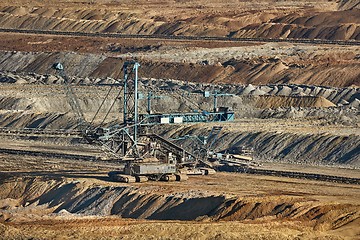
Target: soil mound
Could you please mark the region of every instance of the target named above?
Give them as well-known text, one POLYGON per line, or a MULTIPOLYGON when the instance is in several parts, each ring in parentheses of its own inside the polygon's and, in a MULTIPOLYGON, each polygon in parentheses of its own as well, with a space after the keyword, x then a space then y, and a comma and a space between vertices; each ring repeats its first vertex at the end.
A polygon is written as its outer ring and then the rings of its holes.
POLYGON ((290 107, 332 107, 337 106, 331 102, 323 97, 301 96, 295 97, 294 95, 293 97, 289 96, 259 96, 256 98, 256 102, 255 106, 258 108, 263 108, 261 109, 269 108, 290 107))

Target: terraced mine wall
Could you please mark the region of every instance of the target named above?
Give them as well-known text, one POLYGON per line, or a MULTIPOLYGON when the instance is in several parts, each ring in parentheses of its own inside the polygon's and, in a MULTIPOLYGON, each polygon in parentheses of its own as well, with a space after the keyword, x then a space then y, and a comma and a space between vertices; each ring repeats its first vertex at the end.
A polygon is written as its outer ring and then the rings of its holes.
MULTIPOLYGON (((334 63, 330 65, 327 63, 310 63, 301 65, 295 64, 288 64, 277 59, 259 59, 254 61, 232 60, 216 65, 207 65, 191 63, 157 62, 155 61, 141 60, 141 67, 139 71, 140 76, 144 78, 165 79, 171 79, 180 80, 186 82, 204 83, 253 84, 259 85, 274 84, 294 84, 319 85, 335 87, 339 87, 360 86, 359 80, 360 68, 358 62, 350 63, 334 63)), ((0 51, 0 69, 4 71, 22 73, 50 74, 54 76, 55 72, 51 67, 54 63, 60 61, 64 64, 66 71, 69 76, 79 77, 83 78, 82 83, 90 82, 89 78, 98 79, 97 82, 102 82, 104 78, 109 77, 118 79, 122 78, 121 68, 125 59, 93 54, 59 53, 41 53, 0 51)), ((48 82, 56 80, 52 78, 48 82)))
MULTIPOLYGON (((250 131, 242 130, 240 126, 238 129, 228 130, 224 130, 220 135, 213 147, 216 151, 229 152, 234 152, 242 146, 249 146, 254 148, 255 152, 255 159, 259 161, 269 161, 290 163, 299 164, 324 165, 345 164, 360 167, 360 153, 359 149, 360 143, 360 137, 357 135, 344 136, 325 133, 293 133, 277 131, 250 131)), ((161 133, 170 138, 175 138, 180 135, 203 136, 207 136, 208 130, 198 126, 179 129, 169 127, 167 130, 161 133)), ((176 143, 190 146, 193 142, 190 140, 182 140, 176 143)))
MULTIPOLYGON (((305 133, 297 130, 285 131, 278 127, 274 129, 268 127, 262 130, 255 128, 244 128, 240 125, 228 126, 221 134, 215 146, 217 151, 228 151, 242 145, 254 147, 258 159, 262 161, 273 161, 304 164, 323 165, 341 164, 360 167, 360 140, 359 135, 351 130, 344 132, 334 130, 330 132, 321 130, 322 126, 331 125, 335 127, 344 125, 357 130, 359 105, 359 88, 336 88, 299 85, 274 85, 252 86, 220 85, 220 91, 238 94, 233 97, 219 100, 219 104, 232 107, 236 113, 236 118, 246 120, 248 126, 252 126, 251 118, 262 118, 275 123, 280 119, 299 120, 293 123, 288 122, 290 129, 293 124, 302 124, 301 121, 318 121, 318 123, 309 125, 305 133)), ((52 129, 72 129, 76 124, 76 120, 68 103, 64 89, 61 85, 62 79, 51 75, 29 74, 31 75, 3 74, 2 78, 6 84, 1 85, 4 92, 0 99, 0 127, 15 129, 29 128, 52 129)), ((184 99, 174 97, 178 95, 191 94, 191 99, 203 109, 212 109, 212 99, 204 99, 198 91, 212 90, 214 86, 210 84, 183 83, 179 81, 142 79, 143 86, 154 91, 159 91, 165 98, 154 100, 152 105, 155 112, 163 112, 192 111, 184 99)), ((87 84, 75 87, 81 108, 84 112, 86 119, 91 120, 101 103, 109 87, 90 86, 97 82, 93 79, 89 79, 87 84)), ((196 125, 183 127, 177 125, 163 128, 157 131, 170 138, 186 135, 193 135, 204 136, 208 134, 208 127, 196 125)), ((106 125, 122 117, 116 110, 109 114, 116 118, 108 120, 106 125)), ((114 79, 100 79, 102 83, 112 83, 114 79)), ((82 78, 74 78, 74 83, 81 83, 82 78)), ((115 109, 122 108, 118 102, 115 109)), ((185 140, 182 144, 188 144, 185 140)), ((141 110, 145 111, 144 105, 141 110)), ((111 101, 105 104, 110 105, 111 101)))
MULTIPOLYGON (((360 153, 359 149, 360 143, 360 137, 354 134, 350 135, 337 135, 326 133, 295 133, 267 131, 243 131, 240 126, 237 130, 226 131, 220 135, 219 140, 215 143, 214 147, 217 151, 232 152, 236 153, 236 149, 242 146, 249 146, 254 148, 255 152, 255 159, 259 161, 265 161, 302 164, 321 165, 345 165, 349 166, 360 167, 360 153)), ((1 114, 2 119, 0 123, 1 126, 20 129, 25 126, 29 128, 43 128, 49 126, 54 128, 63 129, 70 128, 76 124, 76 121, 63 115, 57 114, 46 114, 42 115, 34 114, 25 115, 20 113, 16 115, 12 114, 1 114)), ((171 134, 167 134, 170 128, 178 128, 173 126, 164 131, 164 129, 159 130, 164 135, 171 138, 175 138, 180 135, 191 135, 206 136, 209 130, 202 126, 188 127, 192 130, 185 130, 171 131, 171 134)), ((190 140, 178 141, 178 144, 182 144, 187 145, 192 143, 190 140)), ((56 139, 51 140, 56 142, 56 139)))
POLYGON ((1 217, 6 219, 11 218, 13 214, 24 212, 46 212, 71 218, 73 214, 85 216, 92 215, 102 216, 115 215, 126 218, 165 220, 230 221, 271 219, 275 220, 304 222, 318 229, 334 229, 358 222, 360 215, 358 206, 347 204, 338 204, 322 203, 300 196, 292 196, 282 195, 278 196, 244 197, 220 195, 209 192, 179 192, 175 194, 168 194, 154 193, 152 186, 136 187, 126 186, 110 187, 90 185, 80 181, 71 181, 64 179, 50 179, 39 177, 26 177, 28 178, 8 179, 0 181, 0 206, 6 209, 1 217))
POLYGON ((315 165, 320 164, 328 165, 337 164, 348 164, 360 167, 360 153, 358 149, 360 145, 360 136, 340 136, 324 134, 295 134, 285 133, 263 132, 249 132, 247 133, 237 133, 228 134, 231 136, 224 136, 223 142, 226 138, 230 140, 227 150, 237 146, 246 145, 254 146, 256 150, 256 157, 260 159, 265 159, 269 161, 279 161, 300 164, 311 164, 315 165))
MULTIPOLYGON (((118 8, 103 6, 99 9, 95 7, 76 11, 70 8, 61 8, 57 5, 53 7, 42 7, 10 6, 15 3, 0 8, 0 23, 4 28, 13 29, 26 29, 35 30, 39 29, 75 32, 92 32, 134 34, 177 36, 181 35, 190 36, 218 36, 252 38, 296 38, 342 40, 359 40, 358 14, 359 16, 358 1, 341 1, 337 7, 333 3, 325 4, 322 0, 318 5, 311 2, 309 6, 303 2, 295 3, 292 7, 298 10, 293 12, 286 1, 285 5, 276 1, 270 4, 273 8, 267 8, 268 0, 249 4, 239 3, 227 9, 236 8, 242 9, 243 13, 224 13, 220 3, 216 14, 206 6, 203 6, 202 11, 197 11, 189 7, 186 12, 175 12, 179 15, 174 19, 175 11, 164 4, 161 15, 153 15, 152 11, 140 11, 135 13, 124 10, 124 6, 118 8), (252 11, 255 7, 263 10, 256 13, 252 11), (312 7, 317 10, 311 11, 312 7)), ((141 6, 146 9, 150 7, 139 4, 132 8, 141 6)))

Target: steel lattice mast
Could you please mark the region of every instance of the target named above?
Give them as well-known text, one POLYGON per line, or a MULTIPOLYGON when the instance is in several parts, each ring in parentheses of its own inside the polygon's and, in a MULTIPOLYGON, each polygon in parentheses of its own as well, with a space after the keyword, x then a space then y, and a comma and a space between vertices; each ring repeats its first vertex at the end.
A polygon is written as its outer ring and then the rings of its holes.
POLYGON ((131 146, 135 158, 139 157, 138 146, 137 147, 138 141, 138 126, 139 122, 138 103, 139 98, 138 87, 138 69, 140 65, 138 62, 132 61, 128 61, 123 64, 124 80, 124 94, 123 117, 123 122, 125 129, 126 134, 130 138, 132 143, 131 146))

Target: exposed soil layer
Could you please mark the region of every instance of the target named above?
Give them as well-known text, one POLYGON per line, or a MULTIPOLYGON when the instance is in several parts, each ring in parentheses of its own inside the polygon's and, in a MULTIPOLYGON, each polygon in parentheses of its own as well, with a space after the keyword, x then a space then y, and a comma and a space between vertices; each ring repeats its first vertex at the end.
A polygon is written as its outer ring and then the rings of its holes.
MULTIPOLYGON (((155 53, 145 56, 141 62, 140 75, 144 78, 167 79, 173 79, 192 82, 213 83, 221 83, 254 84, 258 85, 267 84, 289 84, 293 83, 297 84, 318 85, 338 87, 359 86, 360 66, 359 59, 347 60, 343 62, 334 62, 330 64, 326 61, 322 62, 318 57, 314 57, 313 62, 307 59, 307 63, 296 60, 292 60, 288 62, 279 59, 269 58, 265 59, 259 58, 252 60, 231 60, 232 54, 222 60, 229 59, 224 62, 212 65, 208 64, 203 64, 200 57, 197 63, 187 63, 163 61, 154 61, 150 59, 155 53)), ((29 72, 41 74, 56 74, 51 68, 54 62, 63 62, 68 75, 86 78, 101 78, 110 77, 119 79, 122 78, 121 67, 124 61, 129 58, 125 55, 120 57, 106 57, 105 55, 87 54, 65 53, 39 53, 17 52, 0 52, 0 67, 2 71, 29 72)))
POLYGON ((169 220, 165 221, 158 221, 132 220, 113 217, 73 217, 70 221, 68 217, 59 217, 53 216, 50 218, 42 219, 37 221, 33 221, 14 223, 0 224, 0 231, 4 233, 4 237, 9 239, 16 238, 56 239, 60 238, 79 239, 85 238, 88 239, 134 239, 157 239, 161 238, 168 239, 214 239, 218 238, 225 239, 270 239, 279 240, 299 237, 310 238, 314 238, 318 237, 335 239, 334 235, 338 236, 337 239, 341 239, 341 235, 352 235, 350 234, 337 234, 332 231, 328 233, 321 231, 312 231, 310 227, 302 227, 301 229, 297 226, 298 222, 290 222, 279 224, 269 224, 230 222, 217 222, 217 223, 173 221, 169 220))
MULTIPOLYGON (((254 119, 253 124, 252 131, 248 131, 240 126, 243 124, 224 125, 225 129, 220 136, 214 147, 218 150, 225 152, 231 152, 242 146, 249 146, 254 147, 257 159, 265 161, 278 161, 290 163, 305 164, 322 164, 326 165, 337 164, 348 164, 356 166, 360 166, 360 153, 359 149, 360 143, 360 136, 344 136, 316 133, 315 129, 312 134, 310 125, 308 133, 290 133, 277 128, 265 127, 270 132, 259 130, 264 126, 254 119)), ((187 135, 200 136, 207 135, 204 130, 204 126, 198 126, 192 127, 188 127, 173 129, 169 137, 174 138, 179 136, 187 135)), ((185 145, 191 144, 191 140, 185 141, 179 141, 185 145)))
POLYGON ((197 41, 175 40, 173 41, 169 39, 165 41, 157 39, 127 39, 125 38, 119 39, 100 37, 78 37, 32 34, 21 34, 0 32, 0 49, 10 51, 45 52, 63 52, 96 53, 116 54, 125 53, 146 52, 156 50, 162 48, 177 48, 180 46, 191 48, 199 47, 204 48, 232 47, 261 45, 260 43, 232 42, 228 41, 197 41))
POLYGON ((60 3, 53 1, 48 1, 46 5, 42 3, 34 3, 30 6, 24 5, 16 6, 22 1, 10 2, 4 1, 0 10, 0 24, 5 28, 40 29, 85 32, 114 32, 128 34, 147 34, 209 36, 255 37, 268 38, 310 38, 333 39, 360 39, 359 12, 356 1, 352 2, 343 1, 337 5, 335 1, 246 1, 233 1, 224 3, 223 1, 214 1, 210 3, 199 1, 190 3, 184 2, 165 1, 160 4, 156 1, 139 1, 135 4, 118 2, 112 3, 100 1, 95 1, 91 4, 77 3, 60 3))
POLYGON ((154 187, 111 187, 87 185, 87 182, 73 182, 59 179, 25 178, 2 182, 0 199, 13 199, 18 201, 18 207, 45 205, 57 214, 63 210, 70 213, 92 215, 117 215, 127 218, 152 219, 159 220, 194 220, 200 217, 210 218, 212 220, 240 220, 261 218, 267 216, 272 216, 282 219, 312 220, 316 219, 315 223, 334 218, 334 223, 328 222, 330 227, 336 222, 337 227, 343 226, 359 218, 358 206, 349 205, 344 209, 344 205, 324 206, 314 206, 314 200, 286 196, 259 198, 254 197, 244 198, 237 198, 233 196, 217 195, 213 193, 190 193, 164 194, 154 193, 154 187), (344 221, 335 221, 347 212, 354 212, 344 221), (332 214, 324 214, 330 208, 334 210, 332 214))
MULTIPOLYGON (((355 108, 359 107, 360 91, 358 87, 348 87, 340 88, 321 86, 290 84, 247 85, 194 83, 174 80, 168 80, 149 78, 142 78, 140 83, 141 91, 154 91, 160 94, 171 95, 178 93, 181 95, 187 95, 199 104, 208 104, 208 99, 200 97, 205 90, 211 92, 216 91, 235 95, 242 98, 219 98, 219 101, 230 101, 229 106, 242 99, 242 103, 246 105, 252 103, 254 108, 258 108, 297 107, 320 107, 347 106, 355 108)), ((64 80, 62 77, 54 75, 44 75, 33 73, 29 74, 23 73, 18 74, 14 73, 0 71, 0 77, 1 87, 5 92, 1 95, 5 98, 10 96, 10 100, 3 100, 2 107, 5 109, 15 109, 20 99, 16 100, 16 96, 29 98, 39 96, 45 98, 52 95, 47 92, 51 89, 57 93, 56 96, 63 97, 65 93, 64 80), (23 89, 27 89, 27 91, 20 91, 23 89), (33 92, 38 95, 32 95, 33 92)), ((119 79, 109 78, 102 78, 72 77, 70 80, 73 88, 78 92, 80 98, 86 97, 86 94, 82 93, 82 88, 92 92, 91 97, 102 98, 104 93, 110 88, 104 85, 109 84, 119 83, 119 79)), ((29 101, 23 103, 19 108, 24 110, 29 105, 38 103, 29 101)), ((160 111, 159 106, 155 105, 156 111, 160 111)), ((51 101, 46 104, 56 104, 51 101)), ((61 107, 67 110, 63 103, 61 107)), ((56 110, 61 109, 57 106, 56 110)), ((87 108, 87 106, 81 106, 87 108)))
MULTIPOLYGON (((17 234, 9 231, 9 228, 17 227, 17 223, 26 223, 26 216, 31 214, 35 221, 49 221, 49 217, 56 220, 66 219, 75 221, 80 216, 84 217, 89 216, 106 216, 113 215, 127 218, 161 220, 194 220, 199 223, 233 221, 262 226, 280 221, 286 225, 295 222, 303 228, 308 228, 311 233, 321 232, 326 235, 332 232, 336 234, 346 232, 350 236, 354 236, 358 233, 355 227, 359 224, 360 216, 359 206, 355 203, 359 193, 358 187, 350 185, 345 188, 341 185, 322 183, 307 181, 307 189, 301 187, 291 191, 287 190, 290 186, 301 186, 297 182, 289 181, 284 181, 280 178, 264 177, 256 181, 257 177, 228 174, 220 174, 219 176, 197 177, 185 183, 165 184, 151 184, 127 186, 120 184, 94 180, 55 178, 50 176, 44 177, 2 178, 1 182, 0 201, 1 208, 0 213, 2 221, 7 221, 6 225, 2 225, 2 234, 17 234), (330 202, 331 194, 325 197, 327 193, 333 192, 335 188, 341 190, 337 193, 344 196, 342 202, 330 202), (222 193, 217 190, 230 183, 234 186, 229 190, 222 193), (262 182, 258 187, 247 193, 254 181, 262 182), (247 185, 240 187, 233 183, 242 182, 247 179, 247 185), (276 184, 266 190, 261 186, 269 186, 270 183, 276 184), (275 191, 276 186, 283 187, 281 191, 275 191), (317 194, 307 195, 313 191, 317 191, 317 194), (322 193, 317 190, 321 185, 322 193), (192 181, 196 181, 196 185, 193 185, 192 181), (221 177, 221 183, 217 180, 221 177)), ((269 239, 274 238, 271 234, 269 239)))

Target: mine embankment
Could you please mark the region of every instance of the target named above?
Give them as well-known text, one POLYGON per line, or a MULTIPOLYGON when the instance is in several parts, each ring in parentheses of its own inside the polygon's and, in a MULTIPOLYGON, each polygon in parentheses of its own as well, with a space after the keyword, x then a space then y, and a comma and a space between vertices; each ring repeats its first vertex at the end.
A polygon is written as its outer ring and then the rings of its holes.
MULTIPOLYGON (((201 97, 201 93, 205 91, 218 91, 236 95, 244 99, 234 98, 230 98, 222 99, 222 101, 229 101, 230 106, 235 109, 234 103, 241 101, 239 105, 252 103, 254 108, 266 109, 270 108, 287 107, 318 107, 327 108, 335 106, 344 106, 358 108, 360 103, 360 92, 359 87, 355 86, 337 88, 339 87, 299 84, 263 84, 259 85, 247 84, 215 84, 207 83, 187 82, 176 80, 160 78, 159 79, 142 77, 141 84, 144 91, 153 91, 179 98, 177 95, 185 95, 189 98, 199 102, 196 104, 208 103, 207 99, 201 97)), ((0 72, 0 83, 5 84, 1 87, 9 91, 14 92, 18 89, 25 88, 30 88, 39 89, 38 95, 41 98, 49 97, 49 94, 43 94, 40 90, 48 92, 45 85, 56 90, 56 95, 53 97, 63 97, 65 93, 64 80, 49 69, 52 74, 47 74, 29 73, 19 70, 19 73, 9 72, 4 66, 5 70, 0 72), (12 85, 7 85, 10 83, 16 83, 12 85)), ((119 83, 119 78, 113 78, 107 77, 99 78, 83 77, 80 75, 76 75, 70 78, 74 88, 77 88, 80 99, 90 96, 81 92, 87 86, 92 92, 92 97, 101 98, 105 94, 107 89, 104 85, 119 83)), ((6 93, 1 101, 3 109, 8 109, 15 106, 20 103, 27 104, 31 102, 23 100, 17 99, 17 95, 22 96, 17 93, 10 97, 6 98, 6 93)), ((54 105, 57 104, 53 102, 45 103, 40 101, 39 103, 35 102, 35 105, 54 105)), ((64 110, 68 110, 68 106, 63 106, 64 110)))
POLYGON ((179 36, 210 36, 254 38, 289 38, 359 40, 358 16, 359 10, 354 2, 342 1, 338 5, 331 1, 308 2, 304 1, 291 3, 274 1, 269 5, 269 1, 261 1, 254 3, 240 2, 224 3, 220 1, 201 5, 201 11, 187 3, 178 2, 169 4, 163 2, 161 15, 158 11, 158 4, 140 1, 137 5, 116 3, 118 5, 105 6, 108 4, 95 6, 81 6, 82 10, 77 10, 70 6, 61 7, 53 2, 46 6, 28 7, 23 5, 19 6, 11 2, 0 7, 0 22, 3 28, 14 29, 26 29, 35 30, 39 29, 60 31, 79 32, 94 32, 132 34, 179 36), (135 12, 128 10, 130 8, 139 9, 135 12), (254 12, 254 8, 262 9, 262 11, 254 12), (186 11, 175 11, 184 7, 186 11), (212 9, 217 8, 216 14, 212 9), (296 13, 292 12, 295 7, 296 13))
MULTIPOLYGON (((295 47, 288 53, 284 53, 284 59, 264 58, 259 56, 263 54, 277 55, 271 51, 277 47, 268 46, 270 53, 252 53, 248 56, 239 56, 239 60, 233 59, 238 52, 250 50, 246 49, 232 50, 223 57, 219 57, 226 48, 220 49, 220 53, 213 53, 218 57, 213 57, 209 54, 191 57, 195 62, 182 62, 182 55, 151 52, 152 53, 139 55, 141 61, 140 76, 144 78, 171 79, 197 83, 248 84, 262 85, 271 84, 295 84, 318 85, 336 87, 342 87, 359 86, 359 61, 353 53, 357 49, 349 50, 347 57, 353 55, 352 59, 334 60, 340 56, 323 56, 324 60, 319 60, 320 56, 314 56, 305 63, 298 60, 286 60, 286 55, 302 56, 307 50, 300 50, 295 47), (177 59, 167 59, 167 56, 177 56, 177 59), (162 58, 156 61, 157 56, 162 58)), ((0 52, 0 67, 2 71, 22 73, 55 74, 51 67, 54 63, 59 61, 63 63, 69 76, 84 78, 83 83, 89 82, 88 78, 97 79, 103 79, 109 77, 117 79, 122 79, 121 67, 125 59, 133 55, 124 55, 120 57, 108 57, 96 54, 56 53, 4 52, 0 52)), ((183 51, 185 56, 192 53, 188 51, 183 51)), ((54 77, 47 82, 55 81, 54 77)))
MULTIPOLYGON (((349 134, 359 131, 355 128, 345 135, 340 135, 340 131, 335 130, 333 134, 327 132, 321 133, 317 133, 312 130, 315 126, 298 126, 291 129, 290 125, 286 131, 280 127, 274 127, 272 130, 272 122, 263 122, 264 126, 258 121, 254 120, 252 127, 248 126, 244 126, 239 122, 238 127, 227 125, 219 137, 219 140, 214 144, 214 148, 218 151, 227 152, 233 152, 242 146, 250 146, 254 148, 256 158, 260 161, 268 161, 283 162, 301 164, 322 165, 347 164, 359 167, 360 151, 359 153, 360 139, 359 134, 349 134)), ((171 138, 175 138, 181 135, 204 136, 208 130, 205 126, 197 125, 180 128, 169 127, 166 131, 162 131, 164 135, 171 138)), ((182 144, 186 146, 191 145, 192 140, 180 140, 177 144, 182 144)))
MULTIPOLYGON (((334 128, 330 131, 320 127, 316 133, 312 129, 319 126, 309 124, 293 127, 289 126, 290 130, 271 126, 279 121, 261 121, 254 119, 251 125, 243 128, 241 121, 230 126, 226 127, 214 147, 218 151, 236 153, 237 148, 243 146, 249 146, 254 148, 256 159, 261 162, 265 161, 317 165, 345 165, 349 166, 360 167, 360 151, 359 153, 360 140, 357 128, 341 128, 343 127, 334 128)), ((183 128, 173 127, 167 127, 158 131, 163 133, 166 137, 174 138, 185 135, 207 136, 209 130, 208 126, 196 125, 183 128)), ((12 125, 2 125, 7 127, 20 129, 24 127, 42 127, 47 125, 36 125, 36 123, 44 123, 44 118, 36 119, 31 118, 27 115, 20 114, 16 119, 13 114, 10 118, 15 123, 12 125), (28 119, 23 118, 28 117, 28 119)), ((66 127, 67 121, 67 117, 56 121, 47 120, 50 126, 55 127, 66 127)), ((178 141, 178 144, 191 145, 191 140, 178 141)), ((284 121, 283 124, 288 124, 284 121)), ((2 123, 7 120, 6 118, 2 123)))
MULTIPOLYGON (((234 221, 252 220, 297 221, 308 224, 315 228, 324 230, 340 228, 346 226, 354 226, 359 223, 360 215, 359 206, 352 204, 336 204, 316 200, 316 195, 312 198, 304 197, 295 193, 287 195, 286 192, 277 196, 258 197, 254 196, 238 196, 231 194, 221 194, 214 192, 209 192, 204 189, 200 192, 193 190, 184 190, 173 193, 165 193, 167 186, 162 190, 156 186, 105 186, 90 184, 86 181, 73 181, 65 179, 56 179, 37 177, 27 177, 20 179, 2 179, 1 184, 0 198, 2 217, 11 221, 25 213, 53 213, 57 215, 66 215, 70 218, 79 214, 84 216, 93 215, 102 216, 115 215, 127 218, 162 220, 234 221)), ((181 190, 184 186, 179 186, 181 190)), ((215 179, 207 179, 212 181, 215 179)))

